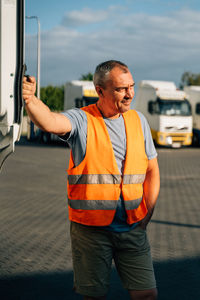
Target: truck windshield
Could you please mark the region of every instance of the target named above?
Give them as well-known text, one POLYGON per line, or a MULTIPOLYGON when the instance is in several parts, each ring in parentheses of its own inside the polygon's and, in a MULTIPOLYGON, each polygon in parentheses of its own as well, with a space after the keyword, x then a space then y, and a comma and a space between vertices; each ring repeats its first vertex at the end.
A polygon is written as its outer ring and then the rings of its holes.
POLYGON ((164 100, 158 99, 158 105, 159 113, 162 115, 174 115, 187 116, 191 115, 191 107, 188 101, 186 100, 182 101, 178 100, 164 100))

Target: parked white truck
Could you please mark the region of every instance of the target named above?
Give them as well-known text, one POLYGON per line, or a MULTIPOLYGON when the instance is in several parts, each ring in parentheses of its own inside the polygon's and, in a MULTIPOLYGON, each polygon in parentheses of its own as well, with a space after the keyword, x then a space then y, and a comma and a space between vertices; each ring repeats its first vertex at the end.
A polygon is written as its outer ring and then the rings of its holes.
POLYGON ((95 89, 94 85, 92 81, 91 81, 72 80, 74 81, 67 82, 65 85, 64 96, 64 110, 66 110, 75 107, 79 108, 91 104, 96 103, 98 99, 98 95, 95 89))
POLYGON ((178 90, 173 82, 144 80, 139 83, 139 87, 136 96, 134 104, 134 109, 142 112, 147 119, 149 123, 151 129, 152 135, 154 141, 156 145, 170 146, 176 148, 183 146, 189 146, 192 142, 192 122, 191 107, 187 99, 184 91, 178 90))
POLYGON ((185 85, 184 90, 187 95, 189 101, 191 105, 192 110, 193 122, 193 145, 198 146, 200 146, 200 86, 186 86, 185 85))

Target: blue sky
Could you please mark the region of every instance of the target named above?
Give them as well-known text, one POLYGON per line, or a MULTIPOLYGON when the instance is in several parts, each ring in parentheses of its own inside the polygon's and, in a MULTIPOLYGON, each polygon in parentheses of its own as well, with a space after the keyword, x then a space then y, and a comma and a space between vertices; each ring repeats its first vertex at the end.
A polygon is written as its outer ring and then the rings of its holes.
MULTIPOLYGON (((174 81, 178 86, 183 72, 188 71, 195 73, 200 73, 199 63, 200 59, 200 0, 177 0, 172 1, 158 0, 103 0, 99 1, 89 0, 79 0, 75 1, 63 0, 26 0, 26 16, 38 16, 41 24, 41 86, 50 84, 59 85, 74 79, 79 79, 82 74, 93 72, 97 64, 108 59, 116 59, 121 60, 127 64, 133 74, 136 83, 144 79, 174 81)), ((28 68, 28 74, 36 75, 36 56, 37 42, 36 38, 37 28, 36 20, 26 20, 26 61, 28 68)))

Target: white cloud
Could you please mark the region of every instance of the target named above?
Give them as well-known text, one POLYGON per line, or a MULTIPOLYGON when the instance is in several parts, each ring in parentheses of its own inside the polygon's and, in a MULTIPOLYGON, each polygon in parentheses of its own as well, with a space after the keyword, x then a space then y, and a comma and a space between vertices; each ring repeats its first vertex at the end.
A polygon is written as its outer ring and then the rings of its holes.
MULTIPOLYGON (((200 41, 199 37, 200 27, 200 12, 196 11, 186 10, 174 11, 173 14, 164 16, 152 16, 145 14, 130 14, 125 15, 125 11, 115 8, 109 8, 106 12, 100 11, 94 11, 87 9, 78 12, 65 15, 62 24, 47 32, 43 32, 41 38, 41 74, 42 86, 51 83, 59 84, 70 80, 79 78, 83 74, 89 72, 93 72, 96 65, 100 62, 109 59, 119 59, 127 63, 130 68, 134 73, 136 80, 149 79, 172 80, 178 84, 184 71, 188 70, 194 72, 199 72, 200 50, 200 41), (69 27, 70 22, 78 25, 90 23, 90 28, 84 31, 69 27), (98 21, 101 26, 96 29, 92 25, 98 21)), ((30 59, 30 67, 31 63, 32 59, 30 59)))
POLYGON ((107 17, 108 16, 108 12, 105 10, 103 10, 95 11, 89 8, 84 8, 84 9, 80 11, 74 10, 75 11, 66 12, 62 20, 62 25, 68 27, 75 27, 82 26, 88 24, 96 23, 104 21, 107 17))

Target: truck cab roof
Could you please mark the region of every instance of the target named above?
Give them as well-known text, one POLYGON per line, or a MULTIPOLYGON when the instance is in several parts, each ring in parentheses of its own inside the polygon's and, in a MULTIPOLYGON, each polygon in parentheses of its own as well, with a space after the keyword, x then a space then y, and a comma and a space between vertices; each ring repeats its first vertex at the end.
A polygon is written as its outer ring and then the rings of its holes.
POLYGON ((85 88, 89 88, 93 89, 95 88, 93 82, 91 81, 75 80, 73 80, 69 82, 66 84, 70 84, 76 86, 81 86, 85 88))
POLYGON ((189 91, 200 92, 200 86, 185 86, 184 89, 186 91, 191 90, 189 91))
POLYGON ((139 83, 139 88, 149 88, 154 90, 157 97, 158 97, 163 100, 182 100, 186 99, 186 95, 184 91, 178 90, 174 82, 166 81, 158 81, 148 80, 144 80, 139 83))
POLYGON ((176 90, 176 84, 175 86, 174 82, 166 81, 161 81, 147 80, 143 80, 139 83, 139 87, 144 87, 157 89, 168 90, 176 90))

